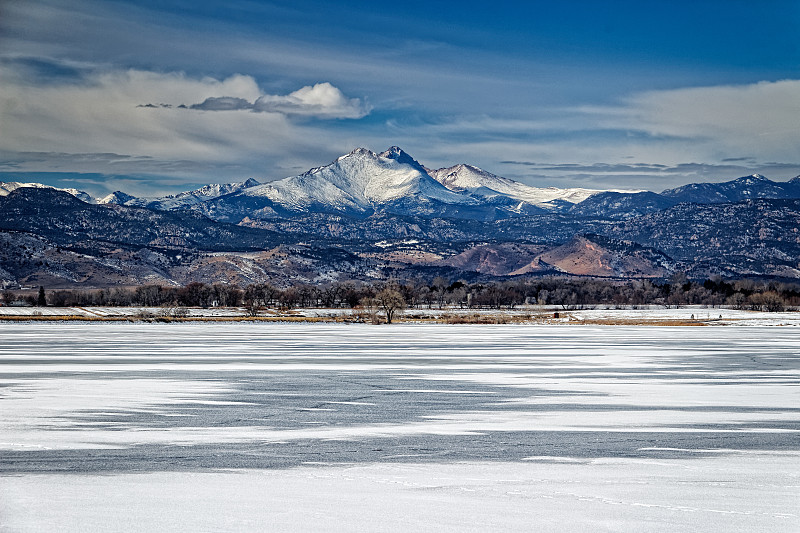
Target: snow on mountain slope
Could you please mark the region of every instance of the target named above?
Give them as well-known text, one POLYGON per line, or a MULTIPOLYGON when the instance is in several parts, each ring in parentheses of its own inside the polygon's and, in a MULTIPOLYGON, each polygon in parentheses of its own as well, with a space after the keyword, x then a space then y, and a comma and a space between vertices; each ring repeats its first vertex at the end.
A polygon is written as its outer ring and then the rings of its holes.
POLYGON ((186 209, 197 204, 248 188, 257 186, 261 183, 251 178, 243 182, 224 184, 209 184, 195 190, 182 192, 178 194, 152 198, 140 198, 132 196, 120 191, 116 191, 99 200, 99 204, 113 204, 146 208, 164 211, 186 209))
POLYGON ((38 183, 5 182, 0 182, 0 196, 5 196, 16 189, 25 187, 29 188, 50 189, 66 192, 87 203, 96 203, 96 200, 87 193, 74 188, 58 188, 38 183))
POLYGON ((662 191, 661 195, 672 199, 676 202, 709 203, 715 203, 736 202, 749 199, 760 198, 797 198, 800 194, 800 183, 796 178, 787 182, 774 182, 759 174, 755 174, 730 181, 719 183, 694 183, 675 188, 662 191))
MULTIPOLYGON (((581 188, 568 188, 564 189, 553 187, 542 188, 529 186, 519 182, 492 174, 474 166, 462 164, 451 167, 428 171, 431 176, 450 190, 488 198, 501 195, 547 209, 559 209, 559 203, 577 204, 595 194, 606 191, 581 188)), ((618 191, 622 192, 636 192, 634 191, 618 191)))
POLYGON ((111 204, 147 208, 162 211, 170 211, 188 208, 199 203, 261 184, 252 178, 243 182, 224 184, 209 184, 198 189, 161 197, 147 198, 136 197, 120 191, 115 191, 101 198, 94 198, 86 192, 71 188, 58 188, 38 183, 0 182, 0 196, 5 196, 16 189, 23 188, 51 189, 66 192, 87 203, 104 205, 111 204))
POLYGON ((142 200, 121 191, 115 191, 97 200, 97 203, 103 205, 107 204, 124 205, 132 205, 139 206, 142 200))
POLYGON ((329 165, 312 169, 303 174, 244 190, 241 194, 249 196, 262 196, 291 211, 302 211, 323 206, 334 211, 366 212, 385 204, 413 199, 424 204, 434 202, 457 205, 477 205, 475 200, 448 189, 432 178, 419 163, 397 147, 393 147, 379 154, 363 148, 359 148, 333 162, 329 165))
POLYGON ((394 146, 383 152, 376 153, 364 148, 359 148, 327 165, 311 169, 303 174, 253 187, 198 205, 198 209, 209 217, 237 223, 245 219, 269 218, 290 214, 333 213, 363 216, 379 210, 389 213, 414 216, 488 220, 545 213, 549 211, 562 211, 600 191, 580 189, 535 188, 485 172, 475 167, 464 165, 433 171, 427 169, 400 148, 394 146))
POLYGON ((261 183, 252 178, 242 182, 223 184, 210 184, 192 191, 182 192, 178 194, 161 197, 149 203, 157 202, 160 206, 156 207, 146 206, 162 210, 174 210, 187 208, 198 203, 260 185, 261 183))

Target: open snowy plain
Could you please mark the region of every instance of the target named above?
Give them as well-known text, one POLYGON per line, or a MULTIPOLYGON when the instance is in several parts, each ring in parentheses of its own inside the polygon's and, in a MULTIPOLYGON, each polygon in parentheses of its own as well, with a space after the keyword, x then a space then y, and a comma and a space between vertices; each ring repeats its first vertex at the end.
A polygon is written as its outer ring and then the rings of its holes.
POLYGON ((443 531, 800 531, 800 330, 793 327, 698 327, 397 325, 176 323, 0 323, 0 531, 235 531, 252 530, 443 531))

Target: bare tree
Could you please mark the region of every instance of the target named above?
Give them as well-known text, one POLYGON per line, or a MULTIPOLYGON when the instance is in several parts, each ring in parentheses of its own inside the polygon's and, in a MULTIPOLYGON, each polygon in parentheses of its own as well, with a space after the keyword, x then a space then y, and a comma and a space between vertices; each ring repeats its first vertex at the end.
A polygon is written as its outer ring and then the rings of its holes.
POLYGON ((449 285, 449 280, 441 276, 437 276, 433 281, 430 290, 434 293, 437 304, 440 309, 443 308, 445 300, 446 290, 449 285))
POLYGON ((391 324, 396 312, 401 311, 406 308, 406 303, 400 292, 393 288, 385 288, 376 295, 376 299, 381 308, 383 309, 386 317, 386 323, 391 324))
POLYGON ((10 305, 16 298, 15 294, 9 290, 5 290, 2 294, 2 298, 3 302, 7 305, 10 305))
POLYGON ((377 298, 371 297, 364 297, 360 300, 359 304, 366 314, 372 324, 379 324, 378 312, 379 304, 377 298))

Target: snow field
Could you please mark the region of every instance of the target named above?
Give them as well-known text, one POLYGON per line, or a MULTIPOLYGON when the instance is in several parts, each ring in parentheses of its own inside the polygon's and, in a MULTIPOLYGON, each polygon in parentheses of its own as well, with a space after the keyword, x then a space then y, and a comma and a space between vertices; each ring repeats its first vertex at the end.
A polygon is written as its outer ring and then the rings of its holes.
POLYGON ((796 532, 800 517, 797 512, 798 456, 753 453, 684 460, 652 461, 621 459, 573 460, 569 458, 550 458, 522 463, 384 464, 330 466, 314 465, 282 470, 250 470, 78 476, 45 474, 3 479, 0 488, 4 507, 15 511, 3 514, 3 529, 13 531, 111 532, 122 531, 532 531, 560 533, 578 531, 642 531, 672 533, 704 531, 796 532))
POLYGON ((733 328, 480 325, 217 324, 55 323, 0 323, 0 531, 332 531, 800 531, 800 410, 800 360, 796 328, 737 327, 733 328))

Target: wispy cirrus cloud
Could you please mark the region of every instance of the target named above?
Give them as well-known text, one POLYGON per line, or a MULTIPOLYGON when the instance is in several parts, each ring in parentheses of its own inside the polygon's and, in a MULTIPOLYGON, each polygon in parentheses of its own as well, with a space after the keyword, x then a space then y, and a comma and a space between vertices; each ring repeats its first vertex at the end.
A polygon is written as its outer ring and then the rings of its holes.
MULTIPOLYGON (((190 76, 180 72, 157 72, 133 69, 121 70, 84 69, 49 78, 46 84, 41 82, 42 73, 32 76, 28 61, 5 61, 0 64, 0 77, 5 81, 0 96, 0 122, 4 131, 14 133, 0 135, 0 154, 4 168, 32 171, 97 172, 103 173, 136 172, 179 173, 197 180, 200 174, 210 175, 214 180, 254 175, 264 179, 283 177, 280 168, 295 166, 309 155, 308 164, 318 163, 319 147, 328 136, 320 121, 363 117, 370 111, 360 98, 347 98, 341 90, 329 83, 306 86, 286 95, 272 95, 263 91, 252 76, 238 74, 222 79, 190 76)), ((343 141, 322 156, 331 158, 352 148, 343 141)), ((50 65, 39 69, 54 70, 50 65)))
MULTIPOLYGON (((326 162, 361 145, 378 151, 397 143, 428 166, 447 166, 461 162, 476 164, 492 172, 536 185, 629 187, 658 189, 700 180, 719 181, 757 172, 779 180, 800 173, 797 137, 799 80, 730 84, 728 78, 671 70, 653 83, 654 73, 666 70, 654 62, 648 71, 604 69, 584 61, 560 63, 545 55, 522 57, 507 49, 474 47, 475 40, 447 39, 443 33, 404 29, 398 36, 392 14, 370 12, 330 25, 331 7, 325 15, 296 6, 247 3, 247 17, 181 9, 177 5, 79 0, 67 6, 55 0, 13 1, 0 22, 0 75, 4 84, 0 100, 0 150, 10 153, 5 168, 99 172, 160 172, 215 181, 253 176, 263 179, 280 178, 326 162), (125 153, 133 159, 90 160, 80 154, 125 153), (321 32, 302 33, 309 16, 316 17, 321 32), (254 22, 259 12, 268 24, 254 22), (50 154, 36 159, 31 152, 50 154), (668 90, 645 90, 656 85, 668 90)), ((758 73, 737 80, 774 79, 774 75, 758 73)))
POLYGON ((750 84, 697 87, 637 93, 622 99, 620 105, 602 106, 583 106, 576 109, 594 127, 644 132, 653 136, 663 136, 690 140, 697 152, 706 150, 706 160, 741 160, 741 154, 757 153, 762 161, 770 159, 798 159, 800 153, 796 140, 800 132, 800 80, 764 81, 750 84))
MULTIPOLYGON (((731 158, 735 160, 717 164, 692 162, 668 165, 645 163, 606 163, 584 164, 575 163, 551 164, 527 161, 501 161, 500 164, 523 169, 528 181, 546 181, 563 186, 572 186, 581 183, 591 187, 604 188, 613 183, 622 188, 644 187, 648 183, 650 189, 658 191, 692 182, 725 181, 757 173, 778 180, 794 176, 800 173, 800 163, 767 162, 759 163, 749 158, 731 158)), ((508 175, 517 175, 512 170, 508 175)))
POLYGON ((419 121, 415 125, 392 120, 391 127, 401 133, 413 129, 422 148, 416 157, 434 165, 455 161, 469 161, 497 174, 537 185, 572 186, 584 183, 588 186, 648 188, 658 190, 696 181, 723 181, 758 172, 774 179, 786 179, 800 173, 800 150, 796 141, 800 122, 800 79, 747 84, 698 87, 631 93, 610 104, 589 106, 549 107, 534 115, 521 112, 518 117, 500 117, 489 115, 458 116, 429 124, 419 121), (457 141, 443 146, 436 141, 446 137, 457 141))

